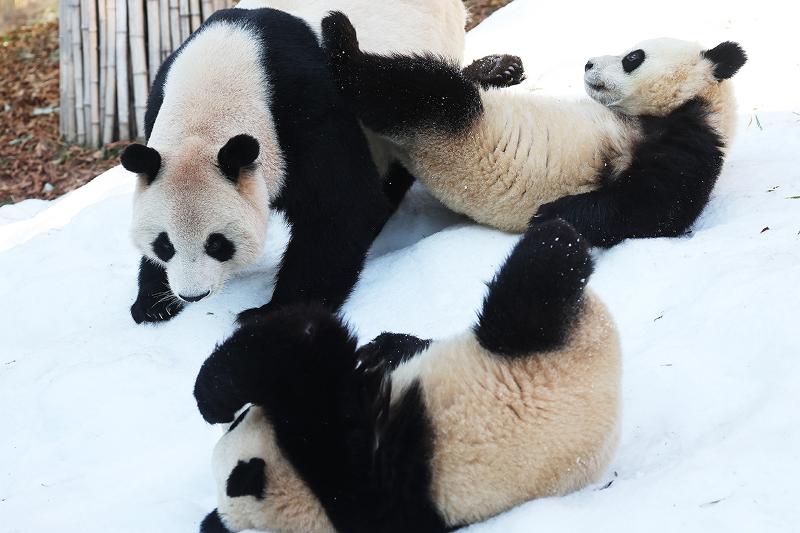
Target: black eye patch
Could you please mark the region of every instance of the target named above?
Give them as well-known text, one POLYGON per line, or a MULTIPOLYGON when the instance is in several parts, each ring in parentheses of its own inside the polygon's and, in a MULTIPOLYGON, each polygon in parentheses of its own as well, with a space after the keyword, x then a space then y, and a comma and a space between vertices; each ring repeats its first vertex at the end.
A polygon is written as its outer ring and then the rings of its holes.
POLYGON ((213 233, 208 238, 205 245, 205 250, 208 255, 221 262, 225 262, 232 258, 235 253, 235 245, 223 235, 219 233, 213 233))
POLYGON ((175 254, 175 250, 166 232, 161 232, 153 242, 152 247, 155 254, 158 258, 167 263, 175 254))
POLYGON ((622 64, 623 68, 626 73, 631 73, 643 63, 645 59, 645 52, 641 49, 639 49, 631 52, 622 59, 622 64))

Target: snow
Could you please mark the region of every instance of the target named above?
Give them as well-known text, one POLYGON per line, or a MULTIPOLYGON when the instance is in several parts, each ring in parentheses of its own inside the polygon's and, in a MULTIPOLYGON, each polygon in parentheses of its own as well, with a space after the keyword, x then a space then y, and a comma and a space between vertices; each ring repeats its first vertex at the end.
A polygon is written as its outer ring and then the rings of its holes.
MULTIPOLYGON (((741 42, 751 59, 735 80, 740 100, 740 132, 710 204, 688 238, 629 241, 597 256, 597 270, 590 283, 615 314, 624 347, 623 426, 620 449, 607 475, 599 484, 568 496, 531 502, 471 529, 474 533, 548 531, 795 531, 800 517, 796 479, 800 473, 800 426, 796 388, 800 380, 800 198, 800 172, 796 163, 800 148, 800 57, 786 39, 797 37, 788 8, 714 3, 673 1, 666 12, 647 11, 641 2, 629 1, 576 6, 571 3, 516 0, 469 34, 468 57, 508 51, 523 56, 529 77, 520 90, 543 90, 580 97, 582 66, 589 56, 620 52, 640 40, 664 35, 701 40, 710 47, 727 38, 741 42)), ((202 423, 191 394, 196 371, 214 346, 231 332, 235 312, 265 302, 286 231, 274 224, 265 260, 211 299, 192 306, 170 323, 154 327, 135 326, 127 310, 134 297, 138 257, 128 238, 133 177, 116 167, 77 191, 51 203, 32 201, 0 208, 0 327, 3 345, 0 351, 0 527, 5 532, 195 532, 200 519, 216 505, 209 461, 219 430, 202 423)), ((450 335, 472 324, 487 281, 518 237, 474 225, 442 209, 417 186, 376 243, 362 279, 346 307, 346 316, 365 341, 385 329, 430 337, 450 335)))

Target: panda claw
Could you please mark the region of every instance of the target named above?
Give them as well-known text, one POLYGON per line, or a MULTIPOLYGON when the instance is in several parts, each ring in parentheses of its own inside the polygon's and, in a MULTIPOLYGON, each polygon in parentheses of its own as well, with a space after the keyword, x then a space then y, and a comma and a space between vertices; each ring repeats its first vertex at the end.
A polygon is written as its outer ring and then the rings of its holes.
POLYGON ((499 88, 515 85, 521 82, 525 77, 522 61, 519 57, 511 55, 492 55, 475 61, 461 72, 468 78, 486 88, 494 87, 499 88))
POLYGON ((169 301, 160 301, 155 296, 140 295, 131 307, 130 312, 133 319, 136 324, 161 322, 172 318, 181 312, 183 308, 182 304, 169 301))

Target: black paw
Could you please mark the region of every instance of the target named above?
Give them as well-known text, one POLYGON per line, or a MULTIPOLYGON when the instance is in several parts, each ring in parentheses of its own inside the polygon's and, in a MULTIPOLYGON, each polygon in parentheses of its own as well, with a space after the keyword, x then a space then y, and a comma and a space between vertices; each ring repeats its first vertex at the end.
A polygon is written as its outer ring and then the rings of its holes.
POLYGON ((359 53, 359 44, 356 31, 352 24, 346 15, 338 11, 333 11, 321 21, 322 35, 324 46, 332 60, 342 59, 359 53))
POLYGON ((243 326, 250 323, 257 321, 262 318, 269 315, 276 307, 270 302, 262 306, 245 310, 236 315, 238 324, 243 326))
POLYGON ((233 376, 225 366, 224 361, 216 353, 207 359, 201 368, 195 381, 194 394, 198 409, 205 420, 210 424, 227 423, 232 422, 236 413, 244 404, 235 388, 233 376))
POLYGON ((521 58, 511 55, 491 55, 477 60, 463 70, 463 74, 469 79, 479 84, 485 88, 492 87, 502 88, 519 84, 525 77, 524 69, 521 58))
POLYGON ((388 370, 392 370, 404 362, 412 358, 417 354, 430 346, 432 340, 424 340, 408 334, 388 333, 384 332, 367 344, 359 348, 357 355, 359 363, 366 369, 384 365, 388 370))
POLYGON ((169 320, 178 314, 183 310, 184 306, 176 297, 170 293, 165 291, 164 293, 148 294, 140 294, 130 309, 131 315, 133 319, 137 324, 145 323, 155 323, 169 320))

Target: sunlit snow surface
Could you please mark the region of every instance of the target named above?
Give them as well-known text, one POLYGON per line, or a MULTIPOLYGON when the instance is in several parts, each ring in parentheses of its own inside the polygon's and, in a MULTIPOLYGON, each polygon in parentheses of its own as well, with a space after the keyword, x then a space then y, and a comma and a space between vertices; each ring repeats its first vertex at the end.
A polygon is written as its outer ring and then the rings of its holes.
MULTIPOLYGON (((710 204, 688 238, 631 241, 597 255, 597 269, 591 283, 616 316, 624 346, 624 413, 621 449, 600 484, 566 497, 532 502, 472 529, 476 532, 795 531, 800 520, 800 238, 800 198, 800 156, 800 65, 796 21, 784 3, 666 2, 663 9, 637 2, 576 3, 517 0, 485 22, 468 37, 468 58, 505 51, 523 56, 529 77, 520 89, 581 96, 582 67, 589 56, 623 52, 645 38, 668 36, 698 40, 710 47, 725 39, 740 41, 751 57, 736 79, 740 101, 740 132, 710 204)), ((231 332, 235 312, 265 302, 285 231, 275 223, 264 263, 211 299, 192 306, 174 320, 158 327, 135 326, 127 310, 134 296, 138 257, 128 238, 133 176, 115 168, 76 192, 49 204, 30 202, 0 208, 0 428, 0 530, 5 533, 192 532, 216 499, 208 461, 220 429, 206 426, 197 413, 191 391, 197 369, 213 346, 231 332)), ((429 337, 449 335, 470 325, 487 281, 517 238, 475 225, 446 212, 416 187, 376 244, 362 279, 345 310, 363 341, 386 329, 429 337)))

